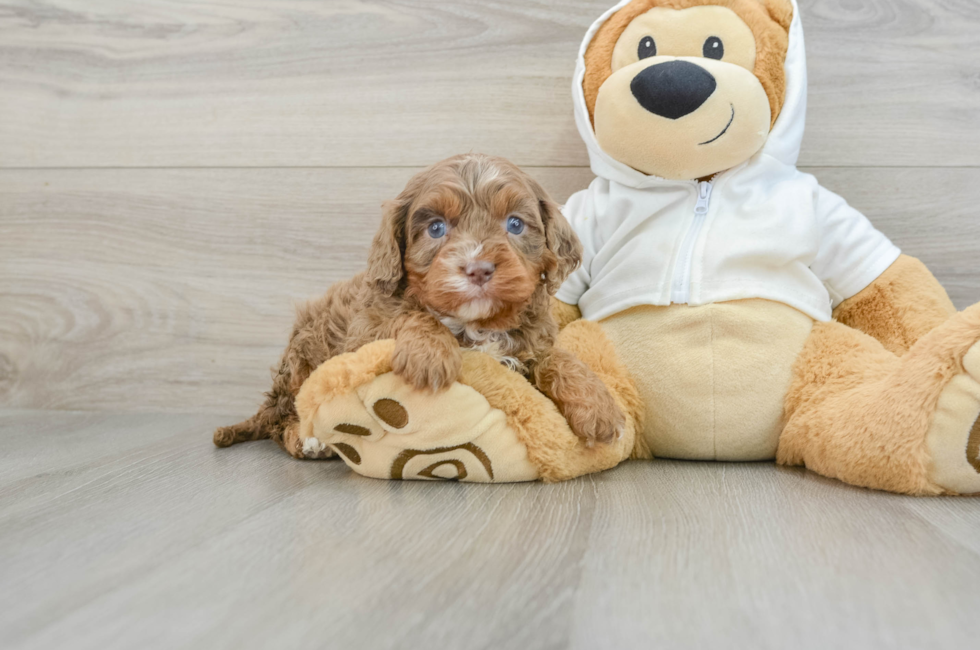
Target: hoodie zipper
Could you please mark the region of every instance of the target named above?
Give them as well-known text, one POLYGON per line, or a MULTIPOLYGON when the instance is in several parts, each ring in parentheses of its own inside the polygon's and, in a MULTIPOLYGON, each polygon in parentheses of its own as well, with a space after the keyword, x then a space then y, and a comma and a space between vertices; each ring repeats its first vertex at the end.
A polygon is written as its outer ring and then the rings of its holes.
POLYGON ((699 182, 697 186, 698 195, 694 213, 694 218, 684 238, 674 269, 671 296, 671 303, 686 304, 690 301, 690 290, 694 248, 704 225, 709 208, 713 189, 714 177, 710 180, 699 182))

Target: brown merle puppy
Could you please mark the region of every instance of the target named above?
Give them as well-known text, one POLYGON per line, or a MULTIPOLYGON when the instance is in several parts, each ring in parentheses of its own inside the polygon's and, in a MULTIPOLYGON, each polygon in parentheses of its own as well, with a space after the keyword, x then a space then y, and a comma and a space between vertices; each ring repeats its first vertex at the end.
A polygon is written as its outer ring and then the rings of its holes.
POLYGON ((324 296, 301 307, 265 403, 251 420, 215 431, 214 442, 219 448, 248 440, 272 438, 290 454, 302 458, 294 399, 305 379, 324 361, 382 338, 396 339, 392 370, 419 390, 437 391, 451 385, 461 373, 461 347, 484 351, 527 377, 559 407, 574 432, 588 442, 607 442, 621 432, 626 421, 600 379, 572 354, 554 346, 559 329, 550 311, 550 297, 580 261, 581 244, 553 201, 536 181, 504 159, 480 155, 462 155, 440 162, 415 176, 397 199, 386 204, 381 227, 373 242, 367 270, 351 279, 331 286, 324 296))

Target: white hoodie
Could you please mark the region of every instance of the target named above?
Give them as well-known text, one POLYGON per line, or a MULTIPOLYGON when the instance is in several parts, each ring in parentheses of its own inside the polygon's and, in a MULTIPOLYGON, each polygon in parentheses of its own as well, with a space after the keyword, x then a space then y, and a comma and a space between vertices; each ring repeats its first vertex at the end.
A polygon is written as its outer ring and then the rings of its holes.
POLYGON ((623 0, 592 24, 580 48, 572 86, 576 123, 589 152, 592 170, 597 176, 589 188, 572 195, 563 210, 584 245, 583 265, 558 290, 557 299, 579 306, 585 319, 599 320, 638 305, 702 304, 751 298, 762 298, 787 304, 820 321, 830 321, 832 309, 870 284, 897 259, 901 251, 842 199, 819 185, 815 178, 796 169, 805 121, 807 82, 803 33, 796 0, 785 67, 787 84, 785 104, 762 150, 746 162, 715 177, 711 183, 666 180, 641 173, 611 158, 599 148, 588 114, 582 84, 585 71, 584 53, 599 27, 629 0, 623 0))

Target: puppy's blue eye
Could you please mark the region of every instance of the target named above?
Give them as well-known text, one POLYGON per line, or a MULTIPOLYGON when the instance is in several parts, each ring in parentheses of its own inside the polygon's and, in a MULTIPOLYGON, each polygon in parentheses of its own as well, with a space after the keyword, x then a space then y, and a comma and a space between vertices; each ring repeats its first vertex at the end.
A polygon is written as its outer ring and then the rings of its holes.
POLYGON ((446 234, 447 226, 445 222, 441 220, 438 220, 433 222, 429 225, 427 230, 430 237, 434 239, 442 238, 446 234))
POLYGON ((519 235, 525 230, 525 224, 523 220, 515 216, 508 217, 506 227, 508 232, 515 235, 519 235))

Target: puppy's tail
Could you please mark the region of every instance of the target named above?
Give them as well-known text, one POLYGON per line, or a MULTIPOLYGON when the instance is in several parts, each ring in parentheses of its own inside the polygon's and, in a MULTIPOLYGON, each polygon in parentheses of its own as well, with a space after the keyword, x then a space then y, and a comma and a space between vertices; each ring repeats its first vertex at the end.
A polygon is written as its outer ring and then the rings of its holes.
POLYGON ((273 438, 275 430, 264 419, 261 412, 247 420, 237 424, 216 429, 213 436, 213 441, 216 446, 222 448, 231 446, 238 443, 273 438))
POLYGON ((218 447, 227 447, 239 443, 272 438, 281 448, 286 449, 284 435, 290 425, 298 422, 293 396, 278 380, 266 397, 266 401, 256 414, 249 419, 237 424, 216 429, 213 436, 213 442, 218 447))

